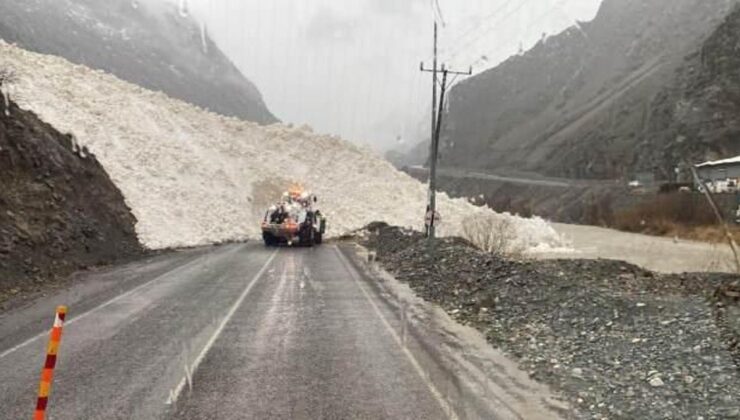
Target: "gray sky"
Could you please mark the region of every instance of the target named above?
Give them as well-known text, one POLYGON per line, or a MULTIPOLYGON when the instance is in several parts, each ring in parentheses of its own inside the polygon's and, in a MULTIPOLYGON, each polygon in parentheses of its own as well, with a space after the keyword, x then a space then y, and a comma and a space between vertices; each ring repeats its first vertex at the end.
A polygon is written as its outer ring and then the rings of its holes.
MULTIPOLYGON (((431 103, 430 92, 431 76, 418 72, 419 61, 430 59, 432 46, 433 0, 169 0, 187 2, 192 13, 205 22, 209 33, 249 79, 256 83, 271 110, 285 122, 311 125, 319 132, 337 134, 349 140, 370 145, 376 149, 403 148, 427 136, 428 127, 424 120, 431 103)), ((476 73, 491 67, 523 48, 529 48, 546 33, 552 35, 572 25, 574 21, 592 20, 601 0, 438 0, 445 24, 441 32, 441 53, 446 63, 464 69, 472 63, 476 73)))

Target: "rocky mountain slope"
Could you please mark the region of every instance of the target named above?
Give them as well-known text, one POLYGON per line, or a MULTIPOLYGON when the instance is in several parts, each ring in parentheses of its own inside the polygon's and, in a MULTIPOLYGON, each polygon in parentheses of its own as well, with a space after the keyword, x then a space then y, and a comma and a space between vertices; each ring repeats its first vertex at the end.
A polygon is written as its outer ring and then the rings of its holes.
POLYGON ((703 44, 701 48, 686 58, 686 63, 677 74, 676 83, 660 93, 653 102, 654 113, 659 117, 652 120, 649 130, 658 134, 653 138, 651 147, 642 146, 648 159, 639 161, 644 167, 652 160, 678 160, 682 156, 696 156, 695 160, 712 159, 740 155, 740 119, 738 115, 740 103, 740 59, 738 52, 740 41, 740 8, 736 8, 703 44))
POLYGON ((149 89, 162 91, 171 96, 227 116, 234 116, 260 123, 271 123, 277 121, 264 104, 261 94, 251 82, 247 80, 208 37, 207 31, 169 2, 161 0, 3 0, 0 4, 0 39, 40 53, 62 56, 73 62, 109 72, 123 79, 149 89))
POLYGON ((60 279, 81 268, 107 264, 142 253, 134 227, 135 221, 121 195, 97 160, 84 148, 78 147, 72 137, 61 133, 37 118, 33 113, 19 109, 14 103, 0 97, 0 303, 9 296, 33 291, 47 285, 49 280, 60 279))
POLYGON ((693 160, 740 153, 740 145, 729 140, 737 130, 732 115, 739 110, 733 94, 738 89, 736 72, 732 71, 736 53, 738 12, 730 13, 736 4, 735 0, 671 0, 669 8, 662 0, 605 0, 596 18, 543 41, 523 55, 513 57, 499 66, 463 82, 451 92, 442 165, 488 169, 517 168, 555 176, 601 179, 626 177, 641 171, 654 171, 659 177, 670 178, 672 169, 685 154, 693 160))

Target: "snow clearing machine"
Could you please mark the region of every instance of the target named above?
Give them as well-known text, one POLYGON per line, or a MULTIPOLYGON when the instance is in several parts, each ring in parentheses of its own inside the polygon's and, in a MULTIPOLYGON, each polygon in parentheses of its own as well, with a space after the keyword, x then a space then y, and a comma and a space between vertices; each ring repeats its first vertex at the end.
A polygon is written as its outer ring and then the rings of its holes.
POLYGON ((261 224, 263 240, 266 246, 278 246, 282 244, 302 246, 314 246, 322 243, 324 234, 326 230, 326 219, 315 206, 318 200, 316 196, 306 192, 299 188, 291 188, 288 192, 284 193, 280 201, 268 209, 261 224))

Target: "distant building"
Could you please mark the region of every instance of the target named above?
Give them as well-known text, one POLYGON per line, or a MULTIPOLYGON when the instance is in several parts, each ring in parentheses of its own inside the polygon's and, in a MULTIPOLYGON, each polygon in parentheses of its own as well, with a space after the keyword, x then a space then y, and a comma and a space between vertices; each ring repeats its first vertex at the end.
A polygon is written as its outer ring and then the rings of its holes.
POLYGON ((715 182, 716 181, 722 181, 731 180, 740 181, 740 156, 735 156, 737 157, 722 160, 706 162, 695 166, 696 167, 700 177, 703 180, 715 182))
POLYGON ((695 166, 699 175, 705 185, 712 191, 718 193, 724 193, 737 192, 740 184, 740 155, 736 157, 722 160, 706 162, 695 166))

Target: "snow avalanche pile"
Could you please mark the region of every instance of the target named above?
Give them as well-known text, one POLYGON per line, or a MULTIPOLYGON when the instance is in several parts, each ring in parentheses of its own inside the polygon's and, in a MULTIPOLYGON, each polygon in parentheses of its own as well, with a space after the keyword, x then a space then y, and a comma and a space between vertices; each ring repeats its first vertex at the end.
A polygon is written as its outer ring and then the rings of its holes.
MULTIPOLYGON (((0 67, 10 67, 18 77, 13 87, 15 100, 63 132, 72 132, 80 146, 85 146, 98 158, 122 192, 138 221, 136 228, 142 244, 151 248, 186 246, 259 236, 259 221, 265 209, 292 184, 298 183, 317 194, 323 211, 328 219, 330 236, 339 235, 378 220, 404 227, 422 228, 427 193, 424 185, 392 167, 389 163, 374 154, 335 137, 315 134, 307 127, 298 128, 282 125, 262 126, 217 114, 122 81, 110 75, 71 63, 61 58, 29 52, 0 41, 0 67)), ((563 247, 561 237, 541 219, 526 220, 475 207, 463 200, 452 200, 443 194, 439 197, 442 220, 439 230, 442 235, 460 235, 462 220, 472 216, 505 218, 516 228, 518 246, 530 248, 563 247)))

